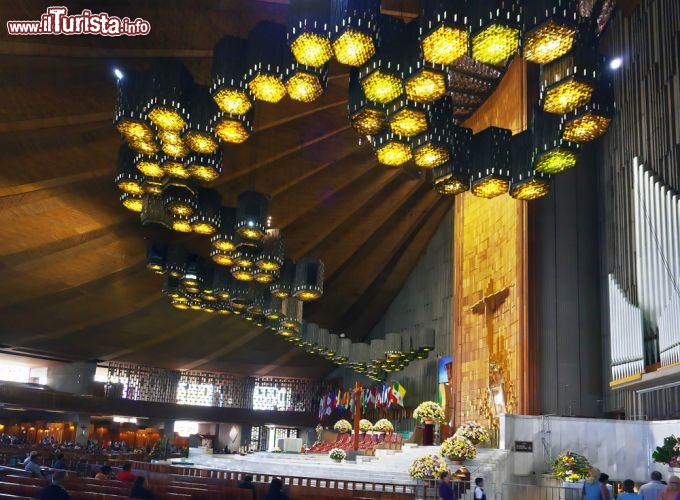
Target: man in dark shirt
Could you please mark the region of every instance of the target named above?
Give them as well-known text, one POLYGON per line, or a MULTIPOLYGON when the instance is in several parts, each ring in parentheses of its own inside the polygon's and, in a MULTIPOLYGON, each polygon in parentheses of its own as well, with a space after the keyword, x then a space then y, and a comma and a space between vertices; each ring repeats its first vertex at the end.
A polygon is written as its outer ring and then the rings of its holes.
POLYGON ((40 500, 70 500, 71 496, 64 488, 62 484, 68 477, 68 473, 63 470, 57 470, 52 476, 52 484, 42 489, 38 498, 40 500))
POLYGON ((256 498, 256 490, 255 486, 252 481, 253 481, 253 476, 251 475, 245 475, 242 481, 238 483, 238 488, 244 489, 248 489, 252 491, 252 496, 253 500, 257 499, 256 498))
POLYGON ((441 472, 440 478, 441 480, 439 484, 438 500, 456 500, 457 497, 454 493, 451 482, 452 480, 450 473, 447 471, 441 472))

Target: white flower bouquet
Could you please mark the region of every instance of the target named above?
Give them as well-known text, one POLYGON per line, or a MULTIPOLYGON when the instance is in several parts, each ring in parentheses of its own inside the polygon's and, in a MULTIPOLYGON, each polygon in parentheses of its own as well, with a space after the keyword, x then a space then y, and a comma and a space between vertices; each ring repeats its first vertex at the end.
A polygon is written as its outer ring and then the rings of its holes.
POLYGON ((346 458, 346 452, 343 450, 339 448, 333 448, 329 453, 329 458, 335 461, 341 461, 346 458))
POLYGON ((474 443, 477 443, 485 441, 489 439, 489 434, 486 428, 474 421, 467 421, 458 427, 455 434, 460 435, 468 439, 474 443))

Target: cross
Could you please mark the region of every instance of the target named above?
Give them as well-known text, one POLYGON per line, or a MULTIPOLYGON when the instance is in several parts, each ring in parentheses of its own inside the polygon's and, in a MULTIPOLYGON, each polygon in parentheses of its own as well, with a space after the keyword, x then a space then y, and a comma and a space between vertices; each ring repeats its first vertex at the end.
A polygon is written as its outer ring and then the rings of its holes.
POLYGON ((484 315, 486 324, 487 334, 487 344, 490 359, 493 360, 495 354, 492 341, 493 339, 493 323, 494 315, 497 310, 505 301, 509 295, 509 287, 505 287, 495 291, 493 289, 493 280, 489 278, 489 281, 483 292, 482 298, 467 308, 472 314, 484 315))

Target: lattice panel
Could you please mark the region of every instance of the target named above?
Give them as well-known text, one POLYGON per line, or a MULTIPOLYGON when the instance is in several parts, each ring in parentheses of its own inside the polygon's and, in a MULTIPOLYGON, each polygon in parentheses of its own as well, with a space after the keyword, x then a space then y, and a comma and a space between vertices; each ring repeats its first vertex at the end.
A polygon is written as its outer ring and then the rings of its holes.
POLYGON ((106 391, 108 396, 115 395, 131 400, 175 403, 177 396, 177 387, 179 379, 179 372, 131 364, 111 362, 108 368, 106 391))
POLYGON ((254 383, 252 377, 241 377, 229 374, 223 374, 207 372, 186 371, 181 374, 178 390, 178 403, 191 405, 234 408, 252 408, 252 400, 254 383))

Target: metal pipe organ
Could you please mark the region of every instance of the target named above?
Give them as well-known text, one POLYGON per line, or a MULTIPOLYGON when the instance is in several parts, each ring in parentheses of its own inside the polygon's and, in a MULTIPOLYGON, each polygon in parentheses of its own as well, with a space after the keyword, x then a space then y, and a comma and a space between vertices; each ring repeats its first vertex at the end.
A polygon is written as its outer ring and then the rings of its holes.
POLYGON ((612 380, 621 379, 644 372, 644 351, 642 315, 640 309, 629 302, 613 275, 609 273, 608 280, 611 351, 611 366, 612 380))

